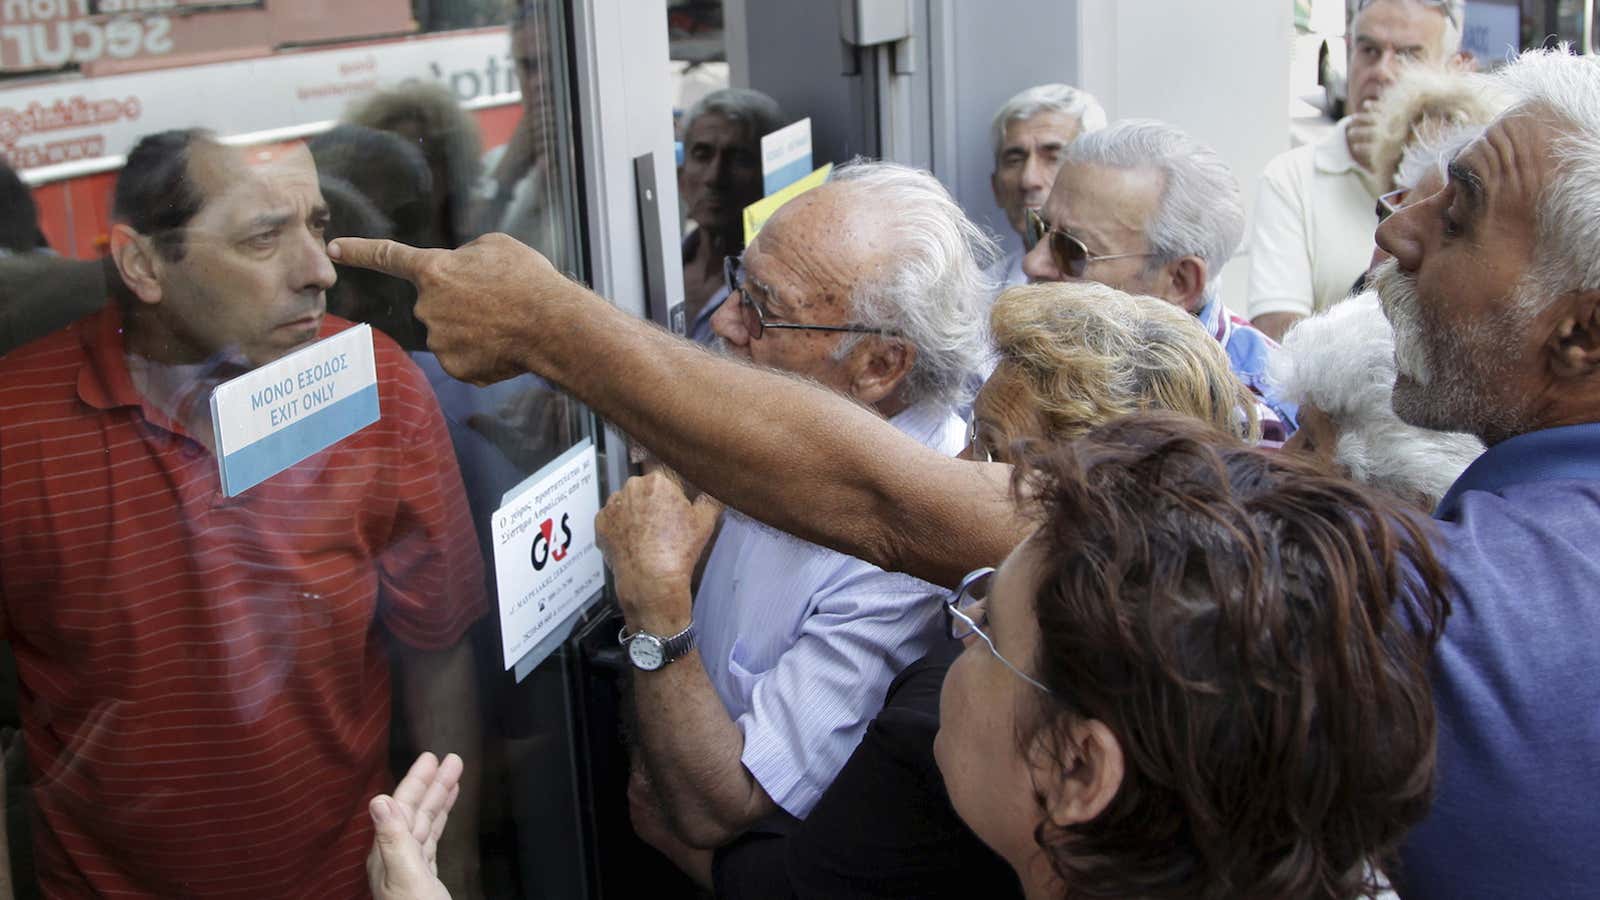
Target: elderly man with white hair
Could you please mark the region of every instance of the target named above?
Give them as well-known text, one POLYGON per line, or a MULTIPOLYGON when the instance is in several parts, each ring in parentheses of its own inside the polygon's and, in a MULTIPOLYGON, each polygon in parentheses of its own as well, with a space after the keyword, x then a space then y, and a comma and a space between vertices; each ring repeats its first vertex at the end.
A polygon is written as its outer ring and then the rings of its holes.
POLYGON ((1248 289, 1248 314, 1255 325, 1271 337, 1281 337, 1295 321, 1345 299, 1353 282, 1367 269, 1377 198, 1389 189, 1372 170, 1377 133, 1375 107, 1409 61, 1443 64, 1460 49, 1464 13, 1462 0, 1359 0, 1349 31, 1348 101, 1352 111, 1325 139, 1283 153, 1270 162, 1261 179, 1249 243, 1251 264, 1248 289))
POLYGON ((1245 220, 1239 187, 1228 166, 1215 151, 1170 124, 1152 120, 1125 120, 1079 138, 1066 149, 1060 170, 1042 211, 1026 210, 1034 238, 1023 267, 1033 281, 1092 280, 1128 293, 1159 297, 1198 317, 1207 331, 1223 346, 1235 375, 1257 396, 1263 442, 1280 445, 1295 430, 1294 408, 1276 397, 1267 372, 1277 344, 1225 308, 1218 291, 1218 276, 1242 240, 1245 220))
MULTIPOLYGON (((691 607, 689 585, 618 585, 635 676, 638 748, 663 821, 643 824, 640 833, 703 879, 705 870, 683 846, 710 851, 752 828, 776 829, 805 816, 853 751, 895 674, 934 646, 941 624, 936 587, 770 529, 736 513, 729 513, 711 549, 691 607)), ((729 275, 732 293, 712 319, 725 350, 758 365, 812 380, 871 410, 922 445, 952 456, 966 444, 966 425, 955 412, 970 376, 985 356, 982 327, 988 284, 979 265, 994 256, 993 246, 931 175, 892 164, 857 162, 837 168, 828 183, 791 201, 768 222, 729 275)), ((636 823, 651 813, 637 806, 636 823)))
POLYGON ((1100 130, 1106 126, 1106 113, 1090 93, 1065 84, 1050 83, 1030 87, 1009 98, 996 112, 990 129, 995 161, 991 184, 996 203, 1025 246, 1004 256, 988 272, 1002 288, 1026 283, 1027 279, 1021 265, 1027 238, 1026 210, 1042 207, 1059 170, 1065 149, 1078 136, 1100 130))
POLYGON ((1568 56, 1564 50, 1527 54, 1500 75, 1516 104, 1450 160, 1444 188, 1394 213, 1378 230, 1378 243, 1394 257, 1373 278, 1386 314, 1394 326, 1398 370, 1392 404, 1402 420, 1421 427, 1474 433, 1490 447, 1455 483, 1437 508, 1442 558, 1458 589, 1434 674, 1439 736, 1439 796, 1405 848, 1397 881, 1408 898, 1591 898, 1600 879, 1598 798, 1600 793, 1600 650, 1600 560, 1592 541, 1600 526, 1600 218, 1593 200, 1600 188, 1600 59, 1568 56))
POLYGON ((1400 420, 1390 404, 1396 375, 1393 334, 1374 293, 1367 292, 1296 324, 1285 337, 1282 351, 1275 360, 1273 374, 1283 396, 1299 406, 1299 428, 1283 449, 1312 454, 1354 479, 1387 491, 1431 512, 1463 470, 1485 450, 1482 442, 1472 435, 1416 427, 1400 420))

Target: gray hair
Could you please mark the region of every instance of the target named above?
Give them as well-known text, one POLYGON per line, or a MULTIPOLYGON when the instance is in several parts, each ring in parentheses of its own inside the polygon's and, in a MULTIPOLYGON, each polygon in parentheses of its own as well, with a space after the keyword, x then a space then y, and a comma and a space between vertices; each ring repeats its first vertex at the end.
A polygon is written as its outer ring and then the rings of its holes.
POLYGON ((1095 133, 1080 137, 1067 148, 1064 159, 1068 164, 1095 165, 1121 170, 1152 169, 1161 174, 1163 184, 1158 210, 1145 229, 1153 268, 1190 255, 1201 258, 1207 265, 1206 299, 1213 298, 1216 280, 1244 237, 1245 214, 1239 185, 1229 167, 1215 151, 1173 125, 1153 120, 1123 120, 1095 133))
POLYGON ((1454 127, 1415 141, 1407 147, 1401 157, 1393 179, 1395 188, 1410 190, 1416 188, 1430 172, 1444 176, 1448 162, 1485 130, 1482 125, 1471 124, 1454 127))
POLYGON ((1371 170, 1381 181, 1401 188, 1397 171, 1406 150, 1419 143, 1436 143, 1442 132, 1453 132, 1463 126, 1485 127, 1509 106, 1510 98, 1487 76, 1459 71, 1443 65, 1411 64, 1406 66, 1378 103, 1373 124, 1373 148, 1371 154, 1371 170))
POLYGON ((1014 95, 1001 106, 994 116, 991 129, 994 156, 997 162, 1003 150, 1007 129, 1013 122, 1027 120, 1043 113, 1057 113, 1070 117, 1079 123, 1080 135, 1102 130, 1107 124, 1106 112, 1092 94, 1072 86, 1059 83, 1049 83, 1028 88, 1014 95))
POLYGON ((780 106, 772 97, 759 91, 741 88, 726 88, 709 93, 692 105, 682 118, 683 131, 685 135, 696 120, 704 115, 714 113, 745 126, 750 130, 752 139, 758 141, 763 136, 787 124, 780 106))
MULTIPOLYGON (((856 283, 851 290, 850 323, 897 334, 917 350, 916 360, 901 389, 907 403, 930 401, 953 406, 965 401, 971 377, 987 361, 986 308, 997 287, 984 272, 1000 256, 996 243, 964 213, 943 185, 928 172, 901 165, 859 158, 833 169, 828 182, 851 184, 856 202, 892 211, 888 235, 894 264, 856 283)), ((835 360, 846 357, 867 335, 850 334, 835 348, 835 360)))
POLYGON ((1568 292, 1600 289, 1600 256, 1593 252, 1600 240, 1600 213, 1593 201, 1600 193, 1600 57, 1570 56, 1564 44, 1556 49, 1528 51, 1500 71, 1498 78, 1517 100, 1517 106, 1506 115, 1544 110, 1560 119, 1550 152, 1555 161, 1555 172, 1538 201, 1533 261, 1517 292, 1527 312, 1534 312, 1568 292))
POLYGON ((1296 324, 1284 337, 1283 350, 1272 360, 1273 375, 1286 401, 1312 405, 1326 413, 1340 431, 1333 457, 1356 480, 1407 499, 1417 500, 1432 509, 1461 473, 1486 448, 1480 439, 1464 433, 1435 431, 1404 423, 1393 409, 1391 400, 1396 373, 1393 331, 1374 292, 1366 292, 1296 324))
MULTIPOLYGON (((1460 50, 1462 44, 1466 9, 1465 0, 1391 0, 1391 2, 1399 2, 1418 5, 1436 10, 1445 17, 1446 21, 1439 49, 1440 59, 1455 54, 1460 50)), ((1382 0, 1371 0, 1371 2, 1359 4, 1349 24, 1353 26, 1355 17, 1366 7, 1382 0)), ((1353 37, 1353 28, 1347 30, 1353 37)))

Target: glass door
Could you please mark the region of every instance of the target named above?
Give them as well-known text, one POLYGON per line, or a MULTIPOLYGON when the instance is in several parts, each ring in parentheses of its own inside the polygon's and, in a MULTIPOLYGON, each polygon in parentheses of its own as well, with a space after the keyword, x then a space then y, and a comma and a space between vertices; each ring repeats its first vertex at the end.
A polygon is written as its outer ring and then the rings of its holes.
POLYGON ((383 237, 444 249, 503 230, 636 312, 644 310, 633 158, 656 153, 664 241, 677 241, 667 100, 650 100, 667 62, 665 22, 631 23, 620 0, 254 0, 247 2, 35 0, 5 4, 6 40, 0 41, 0 227, 0 633, 10 654, 0 661, 0 748, 5 749, 8 865, 17 893, 363 897, 370 826, 366 805, 423 750, 458 750, 469 759, 468 798, 452 817, 440 869, 462 897, 598 896, 595 801, 619 742, 605 640, 604 580, 584 516, 628 469, 620 439, 557 387, 531 375, 481 389, 451 379, 428 350, 409 284, 330 263, 324 242, 339 236, 383 237))

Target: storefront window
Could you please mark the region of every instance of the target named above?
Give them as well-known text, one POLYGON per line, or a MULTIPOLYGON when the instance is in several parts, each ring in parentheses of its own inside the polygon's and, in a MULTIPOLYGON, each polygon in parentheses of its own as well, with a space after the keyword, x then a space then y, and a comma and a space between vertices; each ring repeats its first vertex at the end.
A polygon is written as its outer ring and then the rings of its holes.
POLYGON ((598 551, 583 560, 583 528, 540 506, 506 513, 555 470, 562 495, 598 502, 594 420, 580 405, 532 375, 482 389, 452 379, 429 352, 413 289, 401 280, 332 264, 324 247, 334 237, 376 237, 450 249, 493 230, 512 234, 579 279, 589 275, 580 229, 568 4, 559 0, 0 0, 0 334, 0 639, 0 746, 4 746, 9 864, 18 895, 365 897, 369 797, 390 787, 420 750, 460 749, 469 758, 468 794, 452 821, 440 868, 460 896, 581 896, 588 890, 574 699, 584 671, 564 640, 579 615, 564 607, 511 633, 502 609, 545 610, 558 583, 583 610, 599 596, 598 551), (506 544, 533 541, 523 549, 509 581, 506 544))

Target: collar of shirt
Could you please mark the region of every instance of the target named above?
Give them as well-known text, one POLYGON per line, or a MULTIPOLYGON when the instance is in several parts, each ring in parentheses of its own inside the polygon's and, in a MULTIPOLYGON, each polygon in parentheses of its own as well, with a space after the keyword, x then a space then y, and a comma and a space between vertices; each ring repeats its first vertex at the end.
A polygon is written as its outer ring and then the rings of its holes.
POLYGON ((1318 171, 1334 175, 1364 171, 1350 153, 1347 136, 1348 128, 1352 120, 1348 116, 1340 121, 1328 135, 1317 144, 1314 154, 1314 161, 1318 171))
POLYGON ((1469 491, 1499 491, 1518 484, 1557 481, 1600 481, 1600 422, 1546 429, 1514 437, 1493 446, 1466 469, 1442 499, 1435 513, 1435 518, 1448 520, 1457 513, 1462 496, 1469 491))
POLYGON ((126 361, 121 299, 111 297, 102 311, 82 321, 79 328, 86 359, 78 375, 78 392, 81 399, 90 406, 104 410, 124 406, 141 406, 143 400, 133 383, 126 361))

